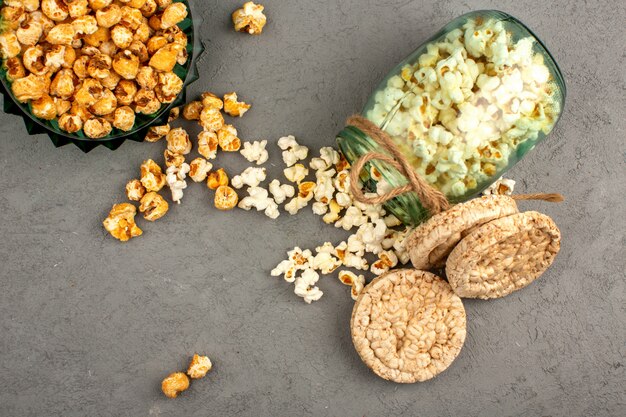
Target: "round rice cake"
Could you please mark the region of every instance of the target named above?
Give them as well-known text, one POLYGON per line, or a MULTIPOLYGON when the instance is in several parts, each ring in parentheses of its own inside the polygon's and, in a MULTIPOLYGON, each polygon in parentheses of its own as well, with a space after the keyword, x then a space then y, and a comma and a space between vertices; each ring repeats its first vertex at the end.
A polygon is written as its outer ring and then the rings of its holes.
POLYGON ((446 266, 446 272, 449 283, 459 297, 488 299, 502 297, 527 286, 537 278, 551 265, 560 249, 560 231, 551 218, 538 212, 530 211, 494 220, 481 226, 463 239, 459 243, 450 254, 446 266))
POLYGON ((444 267, 449 254, 461 239, 474 228, 495 219, 518 213, 517 203, 511 197, 500 195, 490 195, 468 201, 454 206, 448 210, 432 217, 426 222, 417 227, 407 239, 406 244, 413 266, 418 269, 425 270, 444 267))
POLYGON ((466 314, 461 300, 445 280, 429 272, 409 269, 402 269, 389 272, 375 279, 362 290, 354 305, 351 322, 351 332, 354 345, 363 362, 379 376, 387 380, 402 383, 411 383, 428 380, 445 370, 453 362, 460 352, 466 336, 466 314))

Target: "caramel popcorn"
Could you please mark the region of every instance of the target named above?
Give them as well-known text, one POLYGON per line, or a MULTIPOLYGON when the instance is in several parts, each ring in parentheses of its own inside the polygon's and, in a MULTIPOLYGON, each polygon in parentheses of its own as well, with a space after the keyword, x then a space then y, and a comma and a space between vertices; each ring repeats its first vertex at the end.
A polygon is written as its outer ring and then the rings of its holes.
POLYGON ((166 29, 171 27, 179 23, 184 20, 187 16, 188 12, 187 7, 182 3, 173 3, 165 8, 161 17, 161 28, 166 29))
POLYGON ((203 109, 203 105, 201 101, 192 101, 184 106, 183 113, 183 118, 186 120, 200 120, 200 114, 203 109))
POLYGON ((140 203, 139 211, 143 214, 144 218, 149 221, 154 221, 159 219, 167 213, 169 206, 166 200, 162 196, 155 192, 148 192, 141 198, 140 203))
POLYGON ((217 155, 218 143, 218 138, 216 133, 208 131, 202 131, 198 136, 198 152, 207 159, 215 159, 217 155))
POLYGON ((217 170, 209 173, 207 179, 207 187, 212 190, 215 190, 221 186, 229 185, 229 178, 224 169, 220 168, 217 170))
POLYGON ((171 43, 164 46, 154 53, 149 62, 149 65, 159 71, 164 72, 171 72, 174 68, 177 62, 178 55, 183 48, 180 44, 176 43, 171 43))
POLYGON ((171 72, 167 73, 159 73, 159 80, 158 84, 155 89, 157 97, 161 103, 170 103, 174 101, 178 94, 182 91, 183 87, 183 80, 174 73, 171 72))
POLYGON ((224 125, 224 119, 219 109, 214 107, 204 107, 200 115, 200 124, 204 130, 211 132, 216 132, 220 130, 224 125))
POLYGON ((190 162, 190 167, 189 176, 195 182, 201 182, 205 181, 207 177, 213 166, 210 162, 203 158, 199 157, 190 162))
POLYGON ((172 150, 166 149, 164 152, 164 159, 166 167, 168 168, 172 166, 179 167, 185 162, 185 158, 184 155, 179 154, 171 151, 172 150))
POLYGON ((264 6, 258 4, 258 5, 251 1, 244 3, 243 7, 232 13, 232 20, 236 31, 243 32, 253 35, 260 35, 266 23, 266 16, 263 14, 264 6))
POLYGON ((90 138, 95 139, 104 137, 111 133, 112 127, 110 123, 106 119, 102 118, 93 118, 86 121, 83 125, 83 130, 85 134, 90 138))
POLYGON ((135 121, 135 114, 131 107, 127 106, 119 107, 114 111, 114 119, 113 123, 112 123, 114 127, 123 131, 129 131, 133 128, 135 121))
POLYGON ((188 154, 191 150, 192 146, 188 133, 182 128, 176 128, 172 129, 167 133, 166 138, 168 145, 168 149, 173 152, 184 155, 188 154))
POLYGON ((214 108, 220 110, 224 109, 224 104, 222 100, 217 96, 214 94, 210 92, 206 92, 201 95, 202 106, 203 104, 204 108, 214 108))
POLYGON ((34 115, 39 118, 46 120, 54 120, 57 116, 57 111, 56 106, 53 99, 49 95, 45 94, 40 98, 31 102, 31 110, 34 115))
POLYGON ((133 237, 139 236, 142 234, 142 230, 135 224, 134 218, 136 214, 136 208, 132 204, 126 203, 114 205, 109 214, 109 216, 102 222, 105 228, 112 236, 121 241, 127 241, 133 237))
POLYGON ((236 117, 241 117, 250 109, 251 105, 241 102, 236 101, 238 98, 236 92, 232 92, 224 95, 224 111, 231 116, 236 117))
POLYGON ((170 124, 158 126, 153 126, 149 128, 144 140, 148 142, 156 142, 162 139, 167 135, 170 130, 170 124))
POLYGON ((212 364, 210 360, 207 356, 200 356, 195 353, 192 359, 187 370, 187 374, 190 378, 195 379, 199 379, 204 377, 212 368, 212 364))
POLYGON ((226 185, 222 185, 217 188, 215 193, 214 204, 217 209, 222 210, 231 210, 237 205, 238 201, 238 196, 236 192, 230 187, 226 185))
POLYGON ((217 132, 218 140, 220 148, 224 151, 229 152, 235 152, 239 150, 241 146, 241 142, 237 135, 237 131, 234 126, 230 125, 225 125, 217 132))
POLYGON ((148 158, 141 166, 141 184, 145 187, 147 191, 151 191, 158 192, 165 185, 166 181, 166 177, 162 172, 161 167, 152 160, 148 158))
POLYGON ((138 113, 142 113, 147 115, 152 114, 159 110, 161 104, 155 95, 154 91, 144 89, 140 89, 137 93, 134 98, 135 106, 135 111, 138 113))
POLYGON ((133 179, 126 184, 126 194, 128 199, 132 201, 140 201, 145 194, 147 189, 142 185, 141 181, 137 179, 133 179))
POLYGON ((169 398, 176 398, 180 392, 185 391, 189 386, 189 379, 185 373, 181 372, 176 372, 167 376, 162 382, 161 388, 163 393, 169 398))

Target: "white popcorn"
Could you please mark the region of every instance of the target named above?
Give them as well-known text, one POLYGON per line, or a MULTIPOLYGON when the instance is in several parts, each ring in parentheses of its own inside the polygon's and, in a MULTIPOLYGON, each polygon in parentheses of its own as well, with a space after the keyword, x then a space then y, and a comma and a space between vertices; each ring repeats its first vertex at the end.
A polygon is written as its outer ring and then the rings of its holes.
POLYGON ((408 228, 402 231, 396 231, 395 241, 393 247, 394 252, 397 257, 399 262, 404 265, 410 261, 410 255, 408 251, 405 246, 406 237, 410 235, 413 229, 408 228))
POLYGON ((351 286, 351 299, 356 300, 361 292, 365 285, 365 277, 362 275, 357 275, 350 271, 344 270, 339 272, 338 277, 341 282, 346 285, 351 286))
POLYGON ((343 228, 345 230, 349 230, 355 227, 361 226, 367 222, 367 216, 363 215, 360 209, 354 206, 349 206, 342 218, 335 223, 335 227, 339 228, 343 228))
POLYGON ((367 270, 369 266, 368 265, 367 260, 357 254, 349 253, 351 252, 346 252, 343 260, 343 264, 347 267, 354 268, 360 270, 367 270))
POLYGON ((335 192, 335 189, 333 183, 333 177, 336 172, 333 168, 325 171, 320 170, 316 172, 317 179, 315 188, 314 197, 317 202, 321 202, 327 204, 332 200, 335 192))
POLYGON ((309 195, 305 197, 301 197, 300 195, 297 195, 288 202, 284 207, 287 212, 291 215, 295 215, 298 211, 307 206, 309 201, 313 198, 313 193, 309 193, 309 195))
POLYGON ((239 202, 238 207, 245 210, 249 210, 255 207, 259 211, 265 210, 273 200, 269 196, 269 194, 267 190, 261 187, 255 186, 247 188, 248 195, 239 202))
POLYGON ((350 193, 350 172, 347 170, 343 170, 338 172, 335 178, 334 183, 335 188, 339 192, 346 193, 350 193))
POLYGON ((327 213, 328 211, 329 205, 321 202, 314 202, 312 205, 312 209, 313 213, 319 216, 321 216, 327 213))
POLYGON ((338 259, 334 257, 331 253, 324 251, 316 254, 311 261, 311 267, 316 270, 318 270, 323 274, 330 274, 335 270, 342 265, 342 262, 338 259))
POLYGON ((365 245, 366 252, 377 254, 382 251, 382 242, 388 230, 383 219, 379 219, 370 223, 366 223, 360 226, 357 232, 358 237, 365 245))
POLYGON ((280 262, 270 273, 273 276, 278 276, 283 275, 286 282, 293 282, 295 279, 295 275, 297 271, 306 269, 310 267, 310 261, 312 257, 312 253, 309 249, 303 251, 300 247, 296 247, 287 253, 288 259, 280 262))
POLYGON ((267 140, 261 140, 263 141, 244 142, 240 153, 244 158, 250 162, 254 162, 258 165, 261 165, 267 162, 269 155, 267 149, 266 151, 267 140))
POLYGON ((266 179, 266 168, 248 167, 240 174, 232 178, 231 183, 233 187, 239 189, 243 187, 243 186, 256 187, 262 182, 266 179))
POLYGON ((331 200, 331 201, 328 206, 328 212, 323 216, 323 220, 326 224, 330 224, 335 223, 338 219, 339 221, 340 217, 339 213, 341 212, 341 208, 337 203, 335 200, 331 200))
POLYGON ((340 192, 335 195, 335 199, 338 205, 345 208, 348 207, 352 204, 352 198, 348 193, 342 192, 340 192))
POLYGON ((307 176, 309 171, 304 165, 300 164, 296 164, 283 170, 285 177, 291 182, 296 183, 300 183, 307 176))
POLYGON ((187 188, 187 182, 185 181, 186 175, 190 170, 190 166, 186 163, 182 163, 180 167, 173 165, 167 168, 166 173, 166 181, 171 191, 173 201, 179 204, 183 196, 183 190, 187 188))
POLYGON ((389 228, 399 226, 403 223, 402 222, 392 214, 390 214, 383 218, 385 225, 389 228))
POLYGON ((270 182, 269 187, 270 193, 274 196, 274 200, 277 204, 281 204, 288 198, 292 198, 295 194, 295 190, 293 186, 286 184, 280 184, 279 180, 275 179, 270 182))
POLYGON ((513 193, 516 182, 510 179, 500 178, 489 187, 483 191, 483 195, 492 195, 494 194, 505 195, 511 196, 513 193))
POLYGON ((278 204, 275 203, 271 198, 264 212, 264 214, 268 217, 272 219, 277 219, 280 215, 278 204))
POLYGON ((317 301, 322 297, 323 293, 319 288, 315 285, 319 279, 319 274, 312 269, 305 269, 300 277, 296 278, 295 283, 294 293, 298 296, 303 298, 305 302, 309 304, 313 301, 317 301))
POLYGON ((378 254, 379 259, 370 266, 370 271, 376 275, 381 275, 397 265, 398 261, 397 257, 393 251, 384 251, 378 254))
POLYGON ((282 155, 284 163, 289 167, 297 163, 298 161, 306 159, 308 155, 308 148, 305 146, 297 144, 295 137, 291 135, 288 136, 283 137, 278 140, 278 144, 279 148, 283 150, 282 155))
POLYGON ((363 256, 365 252, 365 245, 358 234, 354 234, 348 237, 346 249, 349 252, 357 254, 363 256))
POLYGON ((340 158, 338 152, 334 148, 330 147, 324 147, 320 149, 320 157, 316 157, 311 159, 309 166, 314 170, 327 170, 332 166, 338 163, 340 158))

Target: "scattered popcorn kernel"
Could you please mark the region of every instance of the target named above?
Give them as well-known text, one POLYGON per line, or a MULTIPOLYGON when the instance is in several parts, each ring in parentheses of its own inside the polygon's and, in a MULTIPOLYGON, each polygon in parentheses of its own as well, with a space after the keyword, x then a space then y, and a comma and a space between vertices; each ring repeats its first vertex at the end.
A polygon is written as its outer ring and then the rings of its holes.
POLYGON ((363 290, 365 286, 365 279, 363 275, 358 275, 357 280, 352 286, 351 291, 351 298, 356 301, 359 296, 363 290))
POLYGON ((217 155, 218 143, 218 138, 216 133, 209 131, 202 131, 198 136, 198 152, 207 159, 215 159, 217 155))
POLYGON ((296 247, 287 253, 288 259, 282 261, 270 272, 271 276, 278 276, 283 275, 284 280, 291 283, 295 281, 295 275, 297 271, 310 268, 310 261, 312 258, 312 252, 308 249, 303 251, 300 247, 296 247))
POLYGON ((331 200, 328 206, 328 213, 326 213, 323 217, 323 221, 327 224, 332 224, 339 220, 340 218, 339 212, 340 213, 342 208, 339 205, 335 199, 331 200))
POLYGON ((243 144, 243 149, 240 150, 241 155, 245 158, 250 162, 254 162, 258 165, 262 165, 268 160, 269 156, 267 149, 266 151, 267 140, 261 140, 263 141, 245 142, 243 144))
POLYGON ((169 398, 176 398, 178 394, 188 389, 189 385, 189 379, 185 373, 181 372, 176 372, 167 376, 162 382, 161 388, 163 393, 169 398))
POLYGON ((108 121, 103 118, 93 118, 86 121, 83 126, 83 130, 86 136, 93 139, 100 138, 104 137, 111 133, 112 129, 111 125, 108 121))
POLYGON ((279 148, 283 150, 282 156, 285 164, 290 167, 298 162, 298 161, 306 159, 308 155, 308 148, 305 146, 297 144, 295 137, 291 135, 288 136, 283 137, 278 140, 278 144, 279 148))
POLYGON ((264 168, 248 167, 240 174, 232 178, 232 184, 234 188, 240 189, 245 185, 249 187, 256 187, 262 182, 266 179, 266 169, 264 168))
POLYGON ((212 368, 212 364, 208 356, 201 356, 195 353, 189 365, 187 370, 187 374, 190 378, 195 379, 199 379, 204 377, 212 368))
POLYGON ((188 154, 191 150, 192 144, 188 134, 183 128, 176 128, 171 130, 167 133, 166 137, 168 149, 173 152, 184 155, 188 154))
POLYGON ((296 183, 300 183, 308 174, 308 169, 304 165, 300 164, 296 164, 292 166, 283 170, 285 177, 291 182, 296 183))
POLYGON ((144 218, 149 221, 155 221, 161 218, 167 213, 169 206, 167 202, 162 196, 155 192, 148 192, 141 198, 140 203, 139 211, 143 214, 144 218))
POLYGON ((190 167, 187 163, 183 163, 178 167, 174 165, 167 168, 166 173, 166 181, 170 189, 172 196, 172 201, 173 201, 179 204, 183 196, 183 190, 187 188, 186 178, 186 174, 190 171, 190 167))
POLYGON ((200 113, 202 112, 203 106, 202 101, 192 101, 184 106, 183 113, 183 118, 186 120, 200 120, 200 113))
POLYGON ((132 201, 140 201, 143 196, 145 195, 146 191, 145 187, 141 184, 140 180, 134 179, 126 183, 126 194, 128 199, 132 201))
POLYGON ((161 17, 161 28, 166 29, 176 25, 181 22, 186 18, 188 13, 187 6, 183 3, 173 3, 165 8, 161 17))
POLYGON ((236 92, 232 92, 224 95, 224 112, 233 117, 241 117, 250 109, 251 105, 241 102, 236 101, 238 98, 236 92))
POLYGON ((288 184, 280 184, 279 180, 275 179, 276 180, 271 181, 269 185, 269 190, 277 204, 282 204, 287 198, 291 198, 295 195, 295 191, 294 187, 288 184))
POLYGON ((178 119, 180 115, 180 107, 175 107, 171 109, 168 118, 168 123, 170 123, 178 119))
POLYGON ((263 12, 264 6, 258 4, 258 5, 251 1, 244 3, 243 7, 233 12, 232 19, 235 30, 239 32, 246 32, 252 35, 260 35, 266 23, 266 17, 263 12))
POLYGON ((267 190, 257 186, 253 186, 248 188, 248 196, 245 197, 239 202, 238 207, 245 210, 249 210, 255 207, 257 211, 263 211, 274 201, 270 198, 267 190))
POLYGON ((173 153, 170 149, 166 149, 164 152, 164 158, 166 167, 168 168, 171 166, 179 167, 185 162, 185 158, 184 155, 174 152, 173 153))
POLYGON ((152 160, 148 158, 141 166, 141 184, 145 187, 147 191, 152 191, 157 192, 162 189, 166 182, 166 176, 162 172, 161 167, 152 160))
POLYGON ((237 205, 238 201, 238 197, 237 193, 233 189, 226 185, 220 185, 216 190, 214 202, 215 207, 220 210, 231 210, 237 205))
POLYGON ((378 254, 379 259, 370 266, 370 271, 376 275, 381 275, 397 265, 398 261, 397 257, 393 251, 384 251, 378 254))
POLYGON ((338 278, 342 283, 351 287, 351 296, 353 300, 357 299, 365 284, 365 279, 363 275, 357 275, 350 271, 345 270, 339 272, 338 278))
POLYGON ((314 195, 315 182, 300 182, 298 189, 298 193, 290 202, 286 204, 284 208, 289 214, 294 215, 301 209, 307 206, 309 201, 313 199, 314 195))
POLYGON ((516 181, 510 179, 500 178, 489 187, 483 191, 483 195, 491 195, 495 194, 502 195, 507 195, 509 196, 513 194, 514 189, 516 181))
POLYGON ((189 177, 195 182, 202 182, 206 180, 208 174, 211 170, 213 168, 212 164, 203 158, 199 157, 190 162, 190 166, 189 177))
POLYGON ((322 252, 318 252, 311 260, 311 267, 315 270, 319 270, 323 274, 330 274, 343 264, 338 258, 336 258, 330 253, 324 251, 322 252))
POLYGON ((218 188, 229 184, 229 178, 227 174, 222 167, 217 170, 210 172, 207 177, 207 187, 212 190, 216 190, 218 188))
POLYGON ((134 218, 136 214, 136 208, 132 204, 126 203, 113 205, 108 217, 103 221, 103 225, 108 232, 115 238, 121 241, 127 241, 133 237, 139 236, 142 234, 142 230, 135 224, 134 218))
POLYGON ((144 140, 150 142, 156 142, 162 139, 169 133, 170 129, 170 124, 158 126, 153 126, 149 128, 144 140))
POLYGON ((204 108, 214 108, 220 110, 224 109, 224 103, 221 98, 210 92, 206 92, 201 94, 201 101, 204 108))
POLYGON ((315 284, 316 284, 320 276, 312 269, 307 269, 300 275, 302 276, 296 278, 294 286, 294 292, 297 296, 302 297, 305 302, 309 304, 313 301, 317 301, 322 297, 323 293, 315 284))
POLYGON ((241 141, 237 136, 237 131, 235 127, 231 125, 225 125, 217 131, 219 145, 222 150, 228 152, 235 152, 239 150, 241 145, 241 141))
POLYGON ((204 130, 211 132, 218 132, 224 125, 224 119, 219 109, 211 107, 204 107, 200 115, 200 124, 204 130))
POLYGON ((339 153, 331 147, 324 147, 320 149, 320 157, 312 158, 309 165, 311 169, 318 171, 322 170, 327 170, 339 162, 339 153))

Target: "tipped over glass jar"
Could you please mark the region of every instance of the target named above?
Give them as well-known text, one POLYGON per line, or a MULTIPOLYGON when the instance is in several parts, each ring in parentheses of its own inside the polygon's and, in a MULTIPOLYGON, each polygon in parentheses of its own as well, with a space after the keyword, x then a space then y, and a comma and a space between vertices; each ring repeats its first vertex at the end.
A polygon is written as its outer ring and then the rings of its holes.
MULTIPOLYGON (((541 41, 519 20, 503 12, 489 10, 472 12, 456 18, 394 68, 371 95, 361 114, 387 134, 418 175, 444 194, 451 203, 466 201, 479 194, 512 167, 552 131, 561 114, 566 93, 563 77, 556 63, 541 41)), ((359 175, 367 192, 381 194, 407 183, 406 177, 388 163, 373 159, 359 175)), ((348 126, 338 134, 337 143, 351 164, 369 152, 387 152, 355 126, 348 126)), ((418 224, 430 217, 415 193, 409 192, 386 202, 385 207, 407 225, 418 224)))

